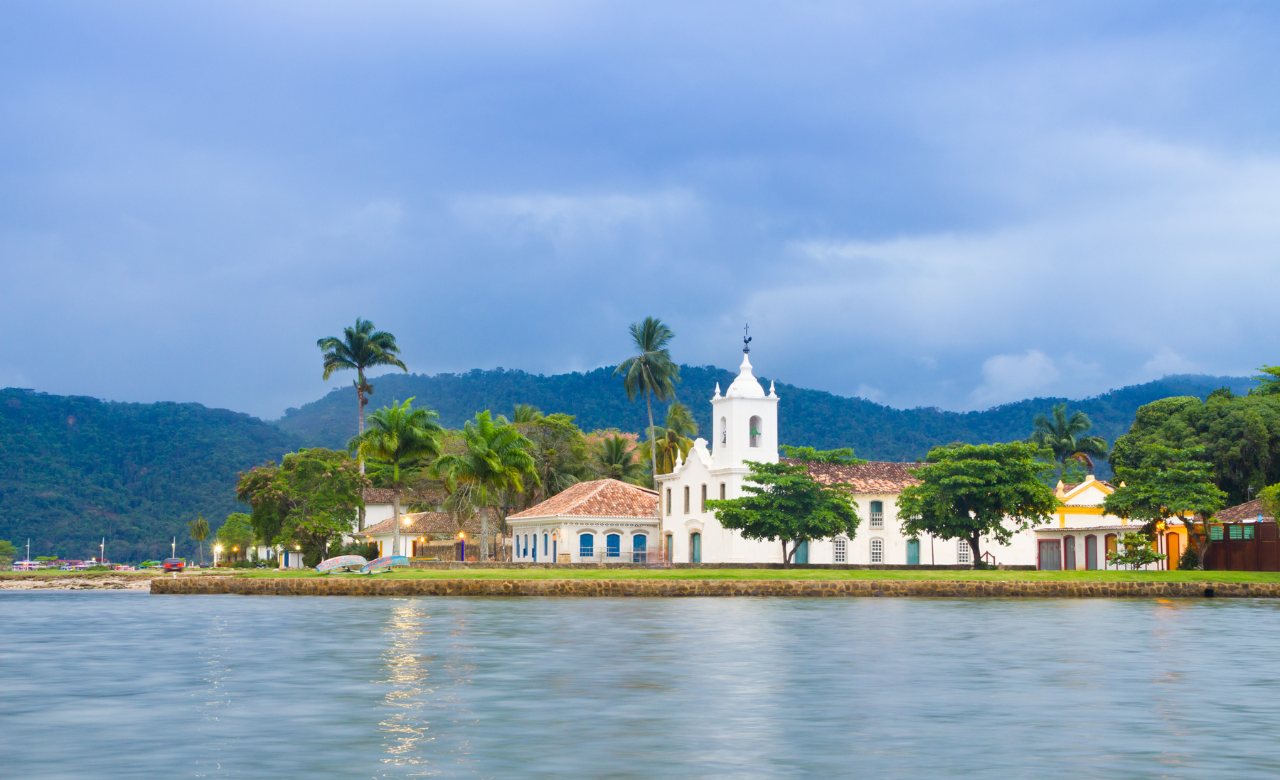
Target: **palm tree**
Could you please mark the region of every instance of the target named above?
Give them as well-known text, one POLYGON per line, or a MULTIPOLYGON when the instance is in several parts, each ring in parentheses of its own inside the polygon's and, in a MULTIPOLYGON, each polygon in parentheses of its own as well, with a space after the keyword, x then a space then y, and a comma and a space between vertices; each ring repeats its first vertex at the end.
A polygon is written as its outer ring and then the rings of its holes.
POLYGON ((1104 457, 1108 450, 1108 444, 1102 437, 1085 435, 1092 427, 1092 422, 1086 413, 1077 410, 1068 417, 1065 403, 1055 405, 1052 410, 1052 420, 1040 413, 1033 420, 1034 430, 1028 442, 1051 449, 1055 459, 1063 466, 1071 459, 1079 461, 1092 472, 1094 466, 1093 457, 1104 457))
MULTIPOLYGON (((525 479, 538 483, 534 459, 529 451, 533 443, 502 417, 495 421, 487 409, 465 423, 462 433, 463 452, 441 455, 432 467, 432 476, 444 479, 446 489, 450 494, 448 504, 452 511, 463 515, 477 508, 488 509, 497 497, 508 492, 523 492, 525 479)), ((487 547, 487 537, 482 543, 487 547)))
POLYGON ((396 402, 369 415, 370 428, 352 438, 348 445, 349 451, 355 452, 361 457, 383 462, 391 467, 394 521, 392 555, 400 555, 400 501, 403 489, 401 464, 407 461, 437 458, 440 450, 440 441, 444 431, 438 422, 438 414, 433 410, 412 408, 413 397, 400 404, 396 402))
MULTIPOLYGON (((326 382, 334 371, 353 369, 357 371, 358 377, 353 383, 357 389, 358 407, 358 424, 357 435, 363 434, 365 420, 364 409, 374 388, 366 379, 364 373, 366 369, 379 366, 395 366, 407 372, 407 367, 397 356, 400 352, 394 336, 388 332, 376 331, 372 322, 357 317, 355 326, 345 328, 343 338, 330 337, 319 339, 316 345, 324 351, 324 369, 323 378, 326 382)), ((365 473, 362 458, 361 463, 361 474, 365 473)))
POLYGON ((655 427, 652 438, 640 445, 641 456, 649 455, 656 465, 658 474, 665 474, 674 471, 677 458, 686 458, 694 443, 692 438, 698 434, 698 426, 685 406, 678 401, 672 403, 668 409, 664 427, 655 427), (651 451, 653 441, 657 443, 657 456, 653 459, 651 451))
POLYGON ((189 532, 193 539, 197 542, 200 552, 201 565, 203 568, 204 563, 203 558, 203 542, 210 537, 210 528, 208 522, 199 513, 197 519, 193 520, 188 523, 189 532))
MULTIPOLYGON (((644 394, 648 413, 650 440, 655 438, 652 404, 654 397, 661 401, 675 397, 674 384, 679 381, 679 366, 672 361, 668 346, 676 334, 658 319, 653 317, 647 317, 642 322, 631 324, 630 330, 636 354, 621 363, 614 372, 615 377, 621 373, 629 400, 635 401, 637 394, 644 394)), ((656 501, 654 507, 658 525, 660 544, 665 545, 660 501, 656 501)), ((655 489, 657 472, 656 448, 650 446, 651 468, 655 489)))
POLYGON ((648 481, 643 466, 636 459, 637 448, 633 447, 629 439, 620 435, 606 437, 601 441, 596 453, 597 468, 603 476, 633 484, 642 485, 648 481))

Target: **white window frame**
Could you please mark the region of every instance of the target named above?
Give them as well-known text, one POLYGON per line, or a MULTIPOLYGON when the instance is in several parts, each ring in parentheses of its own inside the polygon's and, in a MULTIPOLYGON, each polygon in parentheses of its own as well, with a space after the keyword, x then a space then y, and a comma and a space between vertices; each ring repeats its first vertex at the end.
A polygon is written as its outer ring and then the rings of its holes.
POLYGON ((885 548, 883 539, 879 538, 872 538, 869 545, 870 557, 870 563, 875 564, 883 564, 885 548))
POLYGON ((972 552, 967 540, 963 539, 958 539, 957 556, 957 563, 962 564, 971 564, 972 552))
POLYGON ((847 540, 840 538, 833 539, 833 564, 844 564, 848 563, 847 551, 848 547, 847 540))

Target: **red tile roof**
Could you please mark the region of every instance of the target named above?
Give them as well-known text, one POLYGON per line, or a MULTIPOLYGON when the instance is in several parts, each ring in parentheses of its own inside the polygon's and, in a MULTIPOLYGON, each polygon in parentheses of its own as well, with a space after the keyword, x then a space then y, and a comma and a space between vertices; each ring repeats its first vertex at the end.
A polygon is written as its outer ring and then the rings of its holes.
POLYGON ((603 479, 575 484, 564 491, 526 510, 509 516, 509 520, 566 516, 585 517, 632 518, 654 518, 658 492, 613 479, 603 479))
MULTIPOLYGON (((460 529, 453 515, 441 512, 421 512, 423 513, 401 514, 402 534, 409 535, 440 534, 455 534, 461 529, 469 534, 477 534, 481 532, 481 523, 479 517, 472 517, 460 529)), ((365 536, 393 534, 394 517, 368 527, 352 536, 365 536)), ((496 523, 490 522, 490 533, 496 533, 498 527, 496 523)))
MULTIPOLYGON (((880 462, 873 461, 862 464, 845 465, 810 462, 803 463, 815 480, 828 484, 841 483, 851 485, 857 494, 887 494, 900 493, 905 487, 921 483, 915 476, 915 471, 923 465, 914 463, 880 462)), ((802 462, 792 459, 781 459, 786 463, 796 465, 802 462)))
MULTIPOLYGON (((412 504, 433 504, 438 505, 444 501, 445 495, 439 491, 414 491, 406 490, 402 492, 401 501, 402 507, 412 504)), ((363 492, 363 499, 366 505, 371 504, 393 504, 394 490, 386 488, 366 488, 363 492)))
POLYGON ((1264 510, 1260 499, 1255 499, 1246 503, 1220 510, 1214 515, 1214 519, 1224 522, 1238 522, 1257 519, 1258 515, 1262 513, 1264 521, 1272 521, 1276 519, 1264 510))

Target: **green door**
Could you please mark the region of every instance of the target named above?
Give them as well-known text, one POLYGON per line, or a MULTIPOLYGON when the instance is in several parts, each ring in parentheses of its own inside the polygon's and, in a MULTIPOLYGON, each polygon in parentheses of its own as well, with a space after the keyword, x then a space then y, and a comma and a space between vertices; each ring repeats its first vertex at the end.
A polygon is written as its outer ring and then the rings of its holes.
POLYGON ((793 554, 793 563, 798 564, 809 564, 808 547, 809 547, 807 540, 800 543, 795 550, 793 554))
POLYGON ((690 539, 690 563, 701 563, 702 554, 701 553, 701 534, 696 532, 691 534, 690 539))
POLYGON ((907 542, 907 565, 919 565, 920 544, 918 539, 909 539, 907 542))

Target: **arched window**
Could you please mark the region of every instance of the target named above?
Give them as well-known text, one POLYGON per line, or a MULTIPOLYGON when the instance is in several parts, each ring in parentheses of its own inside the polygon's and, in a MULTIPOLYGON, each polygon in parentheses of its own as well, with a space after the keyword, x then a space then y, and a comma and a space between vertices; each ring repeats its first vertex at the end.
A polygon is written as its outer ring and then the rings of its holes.
POLYGON ((880 564, 884 562, 884 543, 882 539, 876 538, 871 540, 870 545, 870 562, 873 564, 880 564))
POLYGON ((726 483, 721 482, 719 486, 719 494, 720 500, 726 500, 726 483))
POLYGON ((720 422, 721 432, 721 436, 720 443, 723 445, 727 445, 727 422, 726 418, 722 417, 720 422))
POLYGON ((957 562, 961 564, 967 564, 971 563, 971 549, 966 539, 958 539, 957 556, 957 562))
POLYGON ((549 535, 544 532, 543 537, 543 554, 545 558, 548 555, 549 551, 549 535))
POLYGON ((760 447, 760 441, 762 433, 762 419, 758 416, 751 416, 749 423, 749 447, 760 447))
POLYGON ((691 487, 687 485, 683 489, 684 499, 684 513, 689 514, 691 510, 691 487))
POLYGON ((535 531, 532 538, 532 560, 537 563, 538 557, 538 536, 535 531))
POLYGON ((701 488, 701 497, 700 512, 704 514, 707 510, 706 504, 707 498, 707 485, 702 483, 701 488))
POLYGON ((690 533, 690 544, 689 563, 701 563, 701 534, 697 532, 690 533))
POLYGON ((843 564, 847 563, 847 540, 838 538, 833 541, 833 563, 838 564, 843 564))
POLYGON ((879 501, 870 501, 870 528, 875 529, 882 529, 884 526, 883 502, 879 501))
POLYGON ((593 534, 587 533, 580 534, 580 557, 586 559, 594 557, 594 538, 593 534))
POLYGON ((523 557, 529 557, 529 537, 527 533, 524 537, 523 553, 523 557))
POLYGON ((633 563, 643 563, 647 562, 647 536, 643 534, 638 534, 633 537, 633 563))
POLYGON ((673 501, 671 488, 667 488, 666 493, 666 513, 669 517, 672 513, 672 507, 673 501))
POLYGON ((610 558, 616 558, 620 557, 620 534, 608 534, 606 537, 606 556, 610 558))

